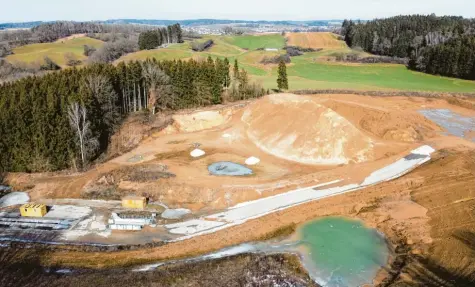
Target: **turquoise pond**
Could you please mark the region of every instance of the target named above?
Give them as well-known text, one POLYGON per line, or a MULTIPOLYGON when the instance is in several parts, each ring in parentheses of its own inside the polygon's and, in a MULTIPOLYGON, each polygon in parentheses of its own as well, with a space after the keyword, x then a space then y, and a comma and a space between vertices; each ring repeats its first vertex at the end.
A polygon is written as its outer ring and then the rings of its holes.
POLYGON ((317 283, 324 286, 360 286, 366 284, 370 284, 381 267, 385 266, 388 260, 389 252, 387 245, 383 236, 379 234, 376 230, 367 228, 359 221, 351 220, 338 217, 329 217, 307 223, 300 228, 298 236, 298 249, 303 258, 303 262, 306 268, 317 283))
POLYGON ((315 282, 322 286, 329 287, 353 287, 371 284, 380 269, 386 265, 389 257, 389 250, 383 236, 374 229, 367 228, 359 221, 338 217, 329 217, 309 222, 299 228, 295 236, 280 242, 263 242, 247 243, 220 250, 216 252, 196 257, 141 266, 135 270, 142 271, 149 271, 171 263, 183 262, 194 262, 222 258, 245 253, 265 253, 269 254, 282 253, 297 253, 301 259, 304 267, 315 282))

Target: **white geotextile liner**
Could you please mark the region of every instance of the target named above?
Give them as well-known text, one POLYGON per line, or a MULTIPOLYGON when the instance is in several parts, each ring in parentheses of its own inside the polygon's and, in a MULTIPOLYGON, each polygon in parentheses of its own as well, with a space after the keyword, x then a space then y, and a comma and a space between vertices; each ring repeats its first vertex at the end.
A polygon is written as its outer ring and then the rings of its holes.
POLYGON ((188 209, 185 209, 181 208, 179 209, 168 209, 164 211, 161 215, 162 218, 169 219, 179 219, 188 214, 192 212, 188 209))
POLYGON ((165 225, 166 228, 169 229, 169 232, 175 234, 184 234, 188 235, 196 233, 201 231, 206 230, 224 225, 225 223, 223 222, 203 220, 201 219, 194 219, 187 221, 173 224, 165 225))
POLYGON ((412 151, 410 155, 374 172, 370 175, 360 184, 355 183, 339 187, 333 187, 325 189, 314 189, 316 188, 337 183, 340 180, 321 184, 316 186, 300 189, 277 195, 239 204, 223 212, 201 218, 164 226, 170 231, 170 233, 190 236, 213 232, 234 225, 242 223, 250 219, 255 218, 280 210, 306 202, 320 199, 357 190, 370 185, 390 180, 399 177, 427 161, 430 160, 430 154, 435 150, 429 146, 423 146, 412 151))
POLYGON ((10 206, 23 204, 28 202, 30 198, 29 197, 27 193, 23 192, 12 192, 0 198, 0 207, 6 207, 10 206))

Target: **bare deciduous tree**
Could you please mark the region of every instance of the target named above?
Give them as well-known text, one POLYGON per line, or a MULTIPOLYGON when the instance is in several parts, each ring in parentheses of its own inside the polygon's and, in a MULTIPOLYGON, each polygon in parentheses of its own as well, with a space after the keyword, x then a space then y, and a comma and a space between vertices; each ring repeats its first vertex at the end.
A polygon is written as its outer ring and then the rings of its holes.
POLYGON ((114 90, 112 85, 109 80, 107 76, 99 74, 97 75, 90 75, 85 78, 84 82, 86 88, 93 98, 95 98, 101 107, 102 113, 102 118, 105 124, 109 126, 114 126, 116 121, 118 117, 118 113, 115 102, 117 101, 117 94, 114 90))
POLYGON ((170 78, 155 64, 151 62, 144 62, 142 71, 143 75, 150 87, 149 92, 148 104, 148 108, 155 114, 155 109, 157 106, 160 110, 164 110, 173 106, 174 101, 174 97, 170 83, 170 78))
POLYGON ((98 145, 98 140, 92 136, 90 128, 90 123, 87 119, 87 112, 86 108, 80 105, 76 101, 68 107, 68 116, 71 127, 74 131, 76 135, 80 149, 82 166, 83 168, 86 166, 89 155, 97 149, 98 145))

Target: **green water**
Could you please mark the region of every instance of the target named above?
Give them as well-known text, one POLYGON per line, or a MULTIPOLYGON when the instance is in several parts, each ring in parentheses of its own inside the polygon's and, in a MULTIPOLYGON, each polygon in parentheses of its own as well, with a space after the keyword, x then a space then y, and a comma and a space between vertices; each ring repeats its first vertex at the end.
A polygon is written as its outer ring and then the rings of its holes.
POLYGON ((364 227, 360 221, 351 220, 339 217, 330 217, 309 222, 298 229, 298 238, 290 238, 280 242, 265 242, 247 243, 220 250, 214 253, 190 258, 142 266, 136 270, 143 271, 148 271, 164 265, 180 262, 193 262, 221 258, 246 253, 267 253, 272 254, 290 252, 299 254, 305 268, 314 281, 325 287, 354 287, 371 284, 380 268, 386 265, 389 254, 384 238, 375 230, 364 227))
POLYGON ((384 239, 376 230, 364 227, 360 221, 350 220, 337 217, 331 217, 313 221, 308 223, 301 228, 299 233, 301 250, 305 267, 318 283, 324 286, 358 286, 371 283, 380 268, 386 265, 388 258, 388 249, 384 239))

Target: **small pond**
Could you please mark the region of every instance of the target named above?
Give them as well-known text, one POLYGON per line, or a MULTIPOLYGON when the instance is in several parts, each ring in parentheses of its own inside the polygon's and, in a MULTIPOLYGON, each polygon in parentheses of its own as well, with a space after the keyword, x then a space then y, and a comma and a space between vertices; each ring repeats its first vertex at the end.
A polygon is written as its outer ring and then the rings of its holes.
POLYGON ((360 286, 371 283, 376 276, 380 268, 386 265, 388 260, 389 252, 387 245, 383 236, 374 229, 365 228, 360 221, 350 220, 338 217, 330 217, 306 223, 298 232, 300 244, 298 248, 303 256, 304 265, 315 281, 321 285, 334 287, 339 286, 360 286))
POLYGON ((208 167, 209 172, 214 175, 223 176, 242 176, 254 174, 252 170, 242 165, 235 163, 222 161, 224 162, 217 162, 210 165, 208 167))
POLYGON ((469 134, 469 132, 475 132, 475 117, 467 117, 456 113, 448 109, 426 109, 418 111, 430 120, 436 123, 445 129, 447 133, 458 137, 465 138, 474 142, 475 142, 475 136, 469 134))
POLYGON ((389 251, 383 236, 374 229, 367 228, 359 221, 347 219, 340 217, 329 217, 309 222, 299 228, 297 234, 291 238, 280 242, 266 242, 246 243, 205 255, 191 258, 140 266, 134 271, 149 271, 164 265, 179 262, 195 262, 226 257, 244 253, 299 253, 304 266, 311 276, 319 285, 331 287, 349 287, 362 286, 366 284, 371 284, 381 267, 386 266, 389 256, 389 251))

